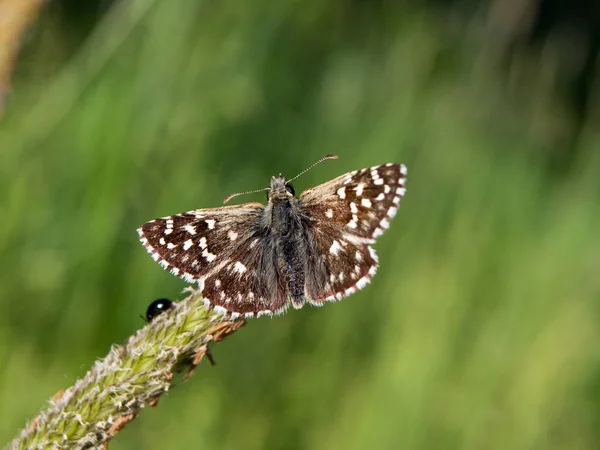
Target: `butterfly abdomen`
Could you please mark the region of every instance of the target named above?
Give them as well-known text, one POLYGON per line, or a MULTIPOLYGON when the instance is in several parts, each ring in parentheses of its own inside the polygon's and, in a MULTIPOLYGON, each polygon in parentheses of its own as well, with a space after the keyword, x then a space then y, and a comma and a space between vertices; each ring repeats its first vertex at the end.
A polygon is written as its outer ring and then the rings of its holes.
POLYGON ((285 199, 276 199, 272 205, 272 230, 276 237, 277 241, 277 252, 290 298, 294 307, 299 308, 303 306, 305 298, 305 243, 303 239, 302 227, 297 209, 297 205, 292 201, 285 199))
POLYGON ((305 275, 304 269, 305 264, 301 257, 302 253, 298 247, 302 243, 296 242, 294 247, 294 242, 284 242, 281 251, 282 256, 285 263, 285 277, 290 297, 294 307, 299 308, 304 304, 304 297, 305 275))

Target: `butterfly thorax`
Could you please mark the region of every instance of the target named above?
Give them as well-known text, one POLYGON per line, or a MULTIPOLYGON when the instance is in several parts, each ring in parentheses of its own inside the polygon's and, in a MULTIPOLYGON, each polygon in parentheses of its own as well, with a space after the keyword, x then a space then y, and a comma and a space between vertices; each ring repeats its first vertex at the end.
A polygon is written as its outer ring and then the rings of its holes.
POLYGON ((284 177, 282 175, 271 178, 271 185, 268 191, 268 203, 265 209, 264 225, 277 235, 287 235, 290 231, 290 225, 293 220, 294 215, 297 215, 297 201, 293 194, 293 189, 287 184, 284 177))

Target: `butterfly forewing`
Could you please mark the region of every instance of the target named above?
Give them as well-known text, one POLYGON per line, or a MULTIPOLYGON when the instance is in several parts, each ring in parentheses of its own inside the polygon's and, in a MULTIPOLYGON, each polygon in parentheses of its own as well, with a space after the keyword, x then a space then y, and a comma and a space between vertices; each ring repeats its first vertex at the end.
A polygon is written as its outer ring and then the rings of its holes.
POLYGON ((200 282, 205 276, 230 262, 232 254, 241 242, 248 242, 252 239, 255 229, 251 225, 259 222, 264 206, 258 203, 250 203, 244 205, 191 211, 150 221, 140 227, 138 233, 143 244, 154 260, 172 273, 189 282, 200 282))
POLYGON ((305 191, 299 196, 306 214, 319 221, 319 226, 326 226, 343 230, 349 234, 368 239, 370 242, 381 234, 389 227, 389 221, 395 215, 401 199, 405 193, 406 169, 404 165, 394 164, 387 164, 351 172, 336 178, 328 182, 305 191))

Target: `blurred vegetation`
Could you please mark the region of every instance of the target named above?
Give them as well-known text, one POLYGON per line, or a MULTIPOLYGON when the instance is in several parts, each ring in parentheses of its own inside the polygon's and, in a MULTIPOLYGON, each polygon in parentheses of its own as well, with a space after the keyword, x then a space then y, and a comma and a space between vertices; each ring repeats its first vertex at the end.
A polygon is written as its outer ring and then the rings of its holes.
POLYGON ((500 58, 485 13, 469 18, 432 4, 348 1, 156 2, 139 0, 105 5, 88 16, 89 28, 49 6, 27 38, 0 130, 0 285, 0 360, 0 442, 8 442, 55 392, 72 384, 95 360, 144 324, 138 317, 155 297, 176 297, 185 284, 153 263, 137 240, 136 227, 151 218, 219 204, 228 193, 266 186, 273 173, 295 174, 326 153, 338 153, 340 160, 323 164, 295 182, 299 191, 351 170, 387 162, 404 162, 409 170, 407 195, 390 230, 377 242, 381 268, 370 286, 340 303, 256 320, 215 349, 216 366, 200 368, 192 381, 161 400, 159 407, 145 412, 116 437, 110 448, 389 449, 591 449, 600 446, 600 355, 599 198, 600 140, 597 80, 590 82, 590 99, 573 138, 573 110, 557 93, 557 47, 548 43, 541 53, 522 49, 507 61, 500 58), (569 160, 559 174, 549 162, 558 152, 569 160))

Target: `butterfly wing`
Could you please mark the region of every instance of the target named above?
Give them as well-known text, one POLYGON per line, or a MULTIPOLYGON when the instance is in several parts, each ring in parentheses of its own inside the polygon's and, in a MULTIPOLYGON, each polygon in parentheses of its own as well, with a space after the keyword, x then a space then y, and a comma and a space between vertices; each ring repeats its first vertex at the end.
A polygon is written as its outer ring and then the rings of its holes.
POLYGON ((138 231, 141 241, 154 260, 167 270, 190 283, 197 283, 205 300, 217 310, 228 311, 235 315, 266 314, 283 310, 286 306, 286 290, 277 262, 273 240, 268 231, 260 225, 265 206, 258 203, 249 203, 244 205, 196 210, 152 220, 141 226, 138 231))
POLYGON ((370 246, 389 226, 389 222, 394 216, 405 193, 406 166, 397 164, 387 164, 348 173, 302 193, 300 199, 305 216, 306 240, 310 242, 309 249, 310 254, 306 277, 305 294, 310 302, 318 305, 326 301, 338 300, 357 291, 366 285, 375 273, 377 268, 377 255, 370 246))

